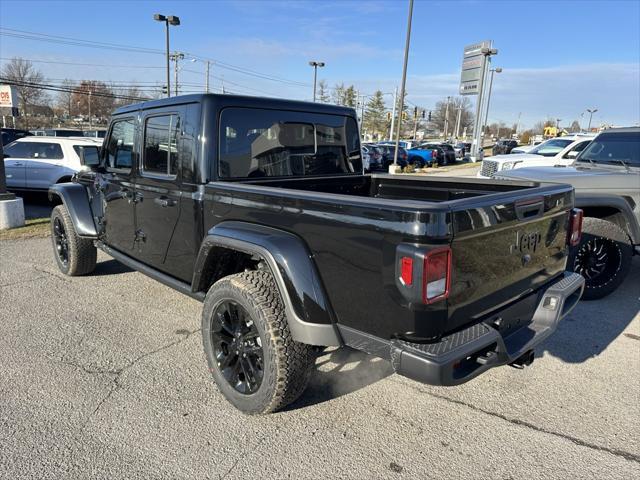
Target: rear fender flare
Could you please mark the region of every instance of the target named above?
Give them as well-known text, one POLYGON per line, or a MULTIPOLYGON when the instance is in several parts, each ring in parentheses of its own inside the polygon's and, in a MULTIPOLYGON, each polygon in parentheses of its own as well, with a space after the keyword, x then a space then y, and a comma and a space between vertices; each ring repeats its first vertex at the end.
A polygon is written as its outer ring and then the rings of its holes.
POLYGON ((294 340, 310 345, 339 346, 343 343, 334 321, 335 317, 329 303, 317 269, 305 244, 299 237, 291 233, 265 226, 236 221, 226 221, 217 225, 209 231, 202 243, 195 265, 192 287, 193 292, 202 291, 208 287, 204 275, 204 267, 210 259, 210 255, 216 255, 214 247, 222 247, 257 256, 264 260, 270 268, 284 302, 288 323, 294 340))
POLYGON ((55 197, 59 197, 67 209, 72 220, 75 229, 78 236, 88 238, 97 238, 98 235, 90 206, 88 194, 86 189, 82 184, 70 183, 63 183, 55 184, 49 187, 48 194, 50 201, 55 197))

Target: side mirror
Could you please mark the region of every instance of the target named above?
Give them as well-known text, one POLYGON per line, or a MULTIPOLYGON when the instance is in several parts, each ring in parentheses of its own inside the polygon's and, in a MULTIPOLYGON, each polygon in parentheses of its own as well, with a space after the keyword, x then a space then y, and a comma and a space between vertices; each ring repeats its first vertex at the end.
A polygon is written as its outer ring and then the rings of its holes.
POLYGON ((85 147, 80 147, 80 151, 79 153, 81 164, 92 169, 96 168, 100 166, 100 150, 96 147, 87 146, 85 147))

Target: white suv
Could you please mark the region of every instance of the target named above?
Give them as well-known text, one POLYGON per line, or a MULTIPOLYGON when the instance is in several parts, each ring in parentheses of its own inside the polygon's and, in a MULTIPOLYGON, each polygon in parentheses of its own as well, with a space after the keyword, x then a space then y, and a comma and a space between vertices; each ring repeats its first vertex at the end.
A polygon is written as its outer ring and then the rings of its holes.
POLYGON ((80 153, 83 149, 90 149, 84 154, 97 155, 103 139, 51 137, 37 136, 27 136, 17 140, 4 147, 4 158, 7 187, 12 190, 48 190, 50 185, 70 180, 72 176, 82 168, 80 153))
POLYGON ((481 168, 477 176, 483 178, 490 178, 497 173, 506 170, 528 167, 547 166, 568 166, 573 164, 577 156, 593 139, 595 135, 572 135, 550 139, 538 145, 527 153, 498 155, 487 158, 483 160, 481 168))

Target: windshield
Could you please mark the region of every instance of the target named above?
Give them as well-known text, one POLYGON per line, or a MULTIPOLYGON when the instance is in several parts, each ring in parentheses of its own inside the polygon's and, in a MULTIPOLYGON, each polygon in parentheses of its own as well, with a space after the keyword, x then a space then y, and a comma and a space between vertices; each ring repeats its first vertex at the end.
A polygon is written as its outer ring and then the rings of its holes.
POLYGON ((531 150, 529 153, 543 156, 547 157, 554 156, 557 154, 574 141, 575 140, 555 138, 547 141, 541 144, 537 147, 531 150))
POLYGON ((628 166, 640 167, 640 132, 614 132, 610 133, 604 133, 595 138, 582 152, 576 161, 584 162, 608 164, 624 164, 628 166))

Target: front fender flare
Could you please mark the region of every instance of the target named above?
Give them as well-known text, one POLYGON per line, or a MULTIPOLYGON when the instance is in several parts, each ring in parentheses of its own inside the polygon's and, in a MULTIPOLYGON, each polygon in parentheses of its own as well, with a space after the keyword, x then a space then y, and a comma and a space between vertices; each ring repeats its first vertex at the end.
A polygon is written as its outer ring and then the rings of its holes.
POLYGON ((97 238, 97 231, 90 206, 88 195, 86 189, 83 185, 75 183, 68 182, 64 183, 55 184, 49 187, 48 196, 51 201, 56 196, 61 199, 67 209, 72 220, 77 234, 81 237, 90 238, 97 238))
POLYGON ((236 221, 227 221, 217 225, 209 231, 201 246, 196 263, 192 285, 194 292, 207 287, 202 283, 203 268, 215 247, 223 247, 258 256, 266 261, 273 275, 284 302, 288 323, 294 340, 310 345, 339 346, 343 343, 336 327, 332 310, 311 255, 302 239, 288 232, 260 225, 236 221))

